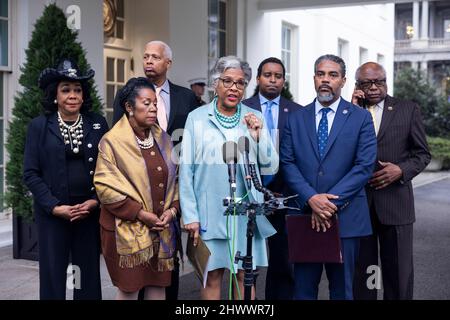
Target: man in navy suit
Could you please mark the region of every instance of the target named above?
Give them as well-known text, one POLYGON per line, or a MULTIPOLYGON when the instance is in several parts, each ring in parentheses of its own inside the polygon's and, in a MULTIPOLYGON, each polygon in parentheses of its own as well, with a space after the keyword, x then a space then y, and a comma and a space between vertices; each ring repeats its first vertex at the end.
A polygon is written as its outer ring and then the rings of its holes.
MULTIPOLYGON (((281 60, 273 56, 262 61, 258 67, 257 78, 258 90, 254 96, 242 102, 244 104, 263 113, 265 121, 275 145, 278 151, 279 140, 283 133, 283 130, 290 113, 300 109, 300 105, 281 96, 281 93, 285 83, 285 68, 281 60)), ((287 237, 285 229, 285 209, 273 215, 267 217, 277 231, 277 233, 268 239, 269 253, 269 260, 266 278, 265 297, 268 300, 292 300, 294 287, 293 265, 288 262, 288 252, 287 237)), ((276 193, 283 194, 287 191, 280 172, 274 176, 262 176, 263 183, 267 188, 276 193)))
POLYGON ((332 55, 325 55, 318 58, 315 63, 314 80, 317 97, 313 103, 290 115, 284 133, 280 149, 280 160, 282 173, 286 183, 293 193, 298 194, 298 202, 302 207, 303 214, 310 211, 312 228, 325 233, 330 226, 329 219, 336 214, 339 222, 343 264, 301 263, 294 263, 295 287, 294 299, 317 299, 320 280, 324 264, 329 282, 330 299, 353 299, 352 285, 355 262, 358 252, 360 237, 368 235, 372 232, 368 206, 364 187, 372 174, 376 157, 376 138, 372 118, 369 112, 342 99, 340 95, 346 80, 345 75, 346 70, 344 61, 339 57, 332 55))

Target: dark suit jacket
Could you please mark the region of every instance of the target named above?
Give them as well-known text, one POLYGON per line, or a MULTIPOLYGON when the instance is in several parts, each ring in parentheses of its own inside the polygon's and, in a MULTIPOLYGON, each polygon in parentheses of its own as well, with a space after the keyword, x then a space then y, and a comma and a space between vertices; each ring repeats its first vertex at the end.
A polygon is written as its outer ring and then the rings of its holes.
MULTIPOLYGON (((280 142, 281 141, 285 126, 290 114, 299 109, 303 107, 298 104, 283 97, 280 97, 278 125, 277 127, 279 131, 278 137, 280 142)), ((279 171, 276 175, 273 181, 269 184, 268 189, 274 192, 281 193, 283 194, 287 191, 284 184, 281 172, 279 171)), ((262 112, 261 103, 260 104, 259 94, 243 101, 241 102, 251 108, 262 112)), ((279 149, 279 145, 276 146, 277 152, 279 149)))
MULTIPOLYGON (((176 129, 183 129, 188 115, 194 109, 200 105, 195 95, 192 90, 174 84, 169 81, 170 93, 170 112, 168 122, 168 127, 167 132, 170 136, 176 129)), ((124 111, 117 101, 119 99, 115 99, 113 106, 113 125, 121 118, 124 113, 124 111)), ((179 140, 179 135, 173 137, 175 143, 179 140)))
MULTIPOLYGON (((52 216, 52 211, 55 206, 69 203, 69 187, 67 183, 66 160, 65 146, 60 131, 56 112, 49 115, 43 115, 33 119, 28 126, 24 158, 24 168, 23 181, 33 195, 34 203, 34 207, 36 218, 40 215, 52 216)), ((100 115, 93 113, 83 114, 83 140, 84 157, 86 172, 80 172, 79 174, 89 175, 91 184, 89 192, 92 192, 92 198, 96 197, 93 182, 94 174, 98 152, 98 144, 103 135, 108 131, 108 126, 105 118, 100 115)))
POLYGON ((298 194, 298 202, 303 205, 306 210, 309 198, 318 193, 327 193, 338 195, 340 199, 332 200, 339 209, 338 213, 340 233, 341 238, 357 237, 370 235, 372 231, 368 205, 364 187, 371 176, 376 158, 376 138, 372 118, 369 112, 346 101, 341 98, 330 132, 327 145, 322 158, 319 157, 316 125, 315 102, 291 114, 286 125, 280 148, 280 165, 285 182, 294 194, 298 194))
MULTIPOLYGON (((400 100, 389 96, 386 96, 379 132, 377 138, 377 161, 390 162, 399 166, 403 170, 403 175, 401 179, 385 188, 376 191, 368 185, 366 188, 369 204, 374 206, 378 217, 381 223, 387 225, 401 225, 413 223, 415 219, 413 191, 412 187, 411 180, 423 170, 431 160, 431 156, 427 144, 425 132, 420 113, 419 106, 413 102, 400 100)), ((377 165, 376 170, 381 169, 377 165)))

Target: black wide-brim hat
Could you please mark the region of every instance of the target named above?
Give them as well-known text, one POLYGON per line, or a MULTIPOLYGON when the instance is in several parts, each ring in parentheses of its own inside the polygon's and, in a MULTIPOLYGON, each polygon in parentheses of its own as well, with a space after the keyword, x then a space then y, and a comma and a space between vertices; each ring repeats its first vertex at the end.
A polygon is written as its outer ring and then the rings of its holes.
POLYGON ((50 84, 54 82, 59 82, 63 80, 84 82, 94 77, 95 71, 91 69, 87 71, 85 75, 81 74, 81 72, 77 64, 73 60, 69 59, 64 59, 58 64, 57 68, 47 68, 42 71, 39 76, 38 82, 38 86, 43 90, 50 84))

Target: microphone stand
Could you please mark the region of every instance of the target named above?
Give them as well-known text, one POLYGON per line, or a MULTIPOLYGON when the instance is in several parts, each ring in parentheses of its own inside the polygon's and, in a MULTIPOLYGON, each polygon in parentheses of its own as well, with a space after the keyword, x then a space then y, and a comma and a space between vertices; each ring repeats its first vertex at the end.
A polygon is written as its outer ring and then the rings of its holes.
POLYGON ((225 211, 224 215, 233 215, 235 212, 239 215, 246 215, 248 218, 246 235, 247 239, 246 250, 246 255, 242 256, 240 251, 236 252, 234 264, 243 261, 244 275, 244 300, 251 300, 251 296, 252 288, 254 284, 255 274, 253 270, 252 242, 254 235, 256 224, 256 215, 272 215, 274 210, 287 208, 295 210, 301 210, 297 208, 292 208, 284 206, 284 202, 289 199, 296 197, 297 195, 285 198, 276 198, 272 192, 266 188, 262 186, 257 176, 255 164, 249 164, 250 174, 256 190, 264 194, 268 200, 263 203, 249 202, 236 203, 234 200, 234 194, 231 194, 231 199, 225 198, 222 203, 228 208, 225 211))

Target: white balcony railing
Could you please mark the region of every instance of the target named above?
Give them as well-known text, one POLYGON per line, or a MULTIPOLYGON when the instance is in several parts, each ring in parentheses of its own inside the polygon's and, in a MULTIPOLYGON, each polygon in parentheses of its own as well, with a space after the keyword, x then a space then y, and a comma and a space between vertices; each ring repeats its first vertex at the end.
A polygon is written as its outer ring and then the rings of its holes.
POLYGON ((395 49, 400 50, 406 50, 410 49, 414 50, 421 49, 450 49, 450 39, 438 38, 431 39, 427 39, 407 40, 395 40, 395 49))

